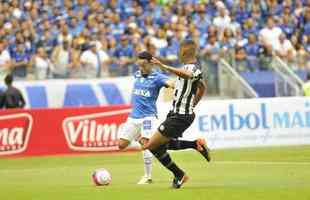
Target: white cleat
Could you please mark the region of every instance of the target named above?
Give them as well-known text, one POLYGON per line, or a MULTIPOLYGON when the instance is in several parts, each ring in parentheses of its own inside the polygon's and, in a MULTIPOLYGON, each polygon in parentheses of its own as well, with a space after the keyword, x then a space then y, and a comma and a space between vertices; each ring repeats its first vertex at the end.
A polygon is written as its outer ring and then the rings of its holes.
POLYGON ((147 184, 151 184, 152 182, 152 178, 145 175, 142 177, 141 178, 137 184, 140 185, 147 184))

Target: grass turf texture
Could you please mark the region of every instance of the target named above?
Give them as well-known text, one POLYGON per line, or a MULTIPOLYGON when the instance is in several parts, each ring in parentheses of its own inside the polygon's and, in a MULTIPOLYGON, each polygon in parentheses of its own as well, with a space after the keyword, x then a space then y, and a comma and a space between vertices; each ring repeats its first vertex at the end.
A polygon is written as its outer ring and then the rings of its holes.
POLYGON ((310 146, 302 146, 298 147, 281 147, 248 149, 216 150, 212 152, 213 162, 207 163, 196 151, 173 152, 172 156, 175 160, 190 176, 190 180, 179 190, 170 189, 172 175, 156 161, 154 165, 153 175, 154 185, 135 185, 143 172, 143 166, 140 152, 127 153, 61 157, 45 157, 10 159, 0 159, 0 198, 4 200, 72 200, 86 199, 90 200, 103 199, 112 200, 116 199, 145 200, 160 200, 164 199, 187 200, 209 199, 216 200, 222 199, 239 200, 260 199, 258 200, 292 199, 297 200, 310 199, 310 146), (92 170, 104 167, 112 173, 112 185, 105 187, 97 187, 93 185, 91 178, 92 170))

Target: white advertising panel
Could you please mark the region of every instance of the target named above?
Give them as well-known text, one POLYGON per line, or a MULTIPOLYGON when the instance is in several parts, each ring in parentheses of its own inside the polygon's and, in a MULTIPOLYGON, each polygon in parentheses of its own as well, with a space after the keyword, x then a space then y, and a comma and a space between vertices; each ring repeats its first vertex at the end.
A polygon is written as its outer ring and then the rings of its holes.
MULTIPOLYGON (((211 148, 221 148, 244 147, 260 146, 283 145, 295 145, 310 144, 310 98, 302 97, 292 97, 288 98, 268 98, 250 99, 228 100, 202 100, 195 109, 196 117, 194 122, 190 128, 184 133, 183 138, 192 140, 198 137, 205 137, 208 143, 211 148)), ((160 116, 160 120, 163 121, 171 105, 166 103, 164 104, 160 103, 159 108, 160 116)))

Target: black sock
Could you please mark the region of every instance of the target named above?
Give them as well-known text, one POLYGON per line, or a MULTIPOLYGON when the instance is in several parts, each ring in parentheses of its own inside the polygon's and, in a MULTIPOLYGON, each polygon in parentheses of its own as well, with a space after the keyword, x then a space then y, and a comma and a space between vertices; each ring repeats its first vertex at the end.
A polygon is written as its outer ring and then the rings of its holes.
POLYGON ((153 150, 150 150, 157 159, 158 159, 160 163, 173 173, 175 177, 182 177, 184 176, 184 172, 173 162, 170 156, 167 151, 166 146, 167 145, 162 145, 157 148, 153 150))
POLYGON ((166 146, 168 150, 179 150, 186 149, 190 148, 195 149, 197 148, 196 141, 187 141, 183 140, 171 139, 167 145, 166 146))

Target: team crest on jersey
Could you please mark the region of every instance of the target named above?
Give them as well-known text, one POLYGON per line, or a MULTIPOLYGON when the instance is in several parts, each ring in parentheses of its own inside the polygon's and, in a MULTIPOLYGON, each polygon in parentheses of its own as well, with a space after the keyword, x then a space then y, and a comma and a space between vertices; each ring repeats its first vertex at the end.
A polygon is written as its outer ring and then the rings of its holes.
POLYGON ((165 130, 165 126, 164 125, 160 125, 159 129, 160 131, 164 131, 165 130))

